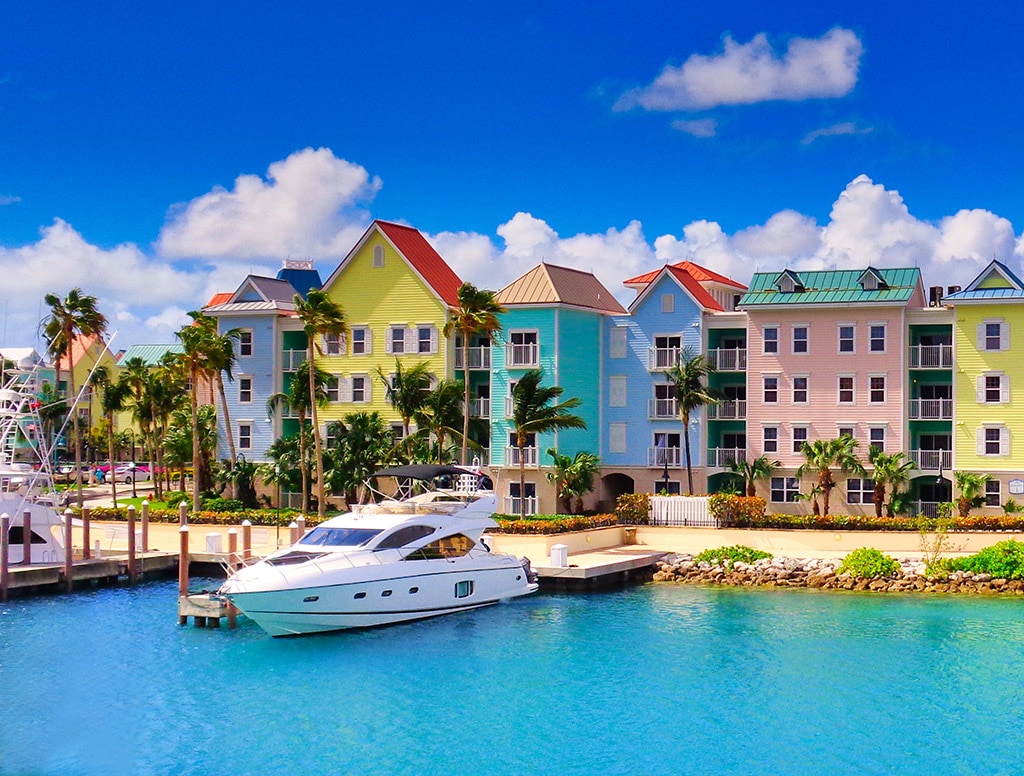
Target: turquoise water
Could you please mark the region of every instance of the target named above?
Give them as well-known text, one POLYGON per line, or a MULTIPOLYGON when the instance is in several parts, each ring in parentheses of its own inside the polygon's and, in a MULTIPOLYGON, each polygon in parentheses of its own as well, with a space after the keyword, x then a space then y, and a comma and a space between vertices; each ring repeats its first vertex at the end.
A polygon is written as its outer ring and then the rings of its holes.
POLYGON ((21 599, 0 607, 0 685, 4 698, 0 740, 0 774, 33 774, 543 774, 1018 774, 1024 658, 1024 603, 1018 599, 959 598, 726 589, 657 585, 589 595, 537 595, 480 611, 382 629, 294 639, 271 639, 245 619, 236 631, 176 626, 176 583, 158 582, 67 596, 21 599))

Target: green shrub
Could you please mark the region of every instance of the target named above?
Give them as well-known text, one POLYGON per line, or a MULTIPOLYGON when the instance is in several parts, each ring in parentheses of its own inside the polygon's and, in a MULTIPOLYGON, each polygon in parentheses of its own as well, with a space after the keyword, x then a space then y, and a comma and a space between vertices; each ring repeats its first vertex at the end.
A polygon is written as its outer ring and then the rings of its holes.
POLYGON ((607 527, 617 525, 618 517, 613 514, 587 516, 547 515, 531 515, 527 520, 508 515, 493 515, 499 527, 493 533, 520 534, 553 534, 607 527))
POLYGON ((616 501, 616 513, 619 523, 627 525, 646 525, 650 523, 650 495, 642 493, 621 494, 616 501))
POLYGON ((1013 540, 1006 540, 984 549, 971 556, 944 559, 937 571, 946 570, 959 570, 979 574, 984 573, 1000 579, 1024 579, 1024 543, 1013 540))
POLYGON ((244 506, 240 500, 220 497, 212 497, 203 500, 202 507, 204 511, 221 512, 236 512, 244 510, 244 506))
POLYGON ((171 491, 163 493, 163 501, 170 508, 177 508, 181 503, 191 504, 192 498, 192 494, 182 491, 171 491))
POLYGON ((766 505, 765 499, 756 496, 751 497, 725 493, 716 493, 709 498, 709 513, 717 519, 721 527, 756 527, 765 519, 766 505))
POLYGON ((748 564, 753 564, 756 560, 773 557, 771 553, 740 545, 705 550, 695 557, 696 562, 707 562, 713 565, 720 565, 730 568, 736 563, 740 562, 748 564))
POLYGON ((896 560, 874 548, 859 548, 846 555, 836 574, 848 573, 859 579, 868 579, 890 577, 895 576, 900 570, 900 565, 896 560))

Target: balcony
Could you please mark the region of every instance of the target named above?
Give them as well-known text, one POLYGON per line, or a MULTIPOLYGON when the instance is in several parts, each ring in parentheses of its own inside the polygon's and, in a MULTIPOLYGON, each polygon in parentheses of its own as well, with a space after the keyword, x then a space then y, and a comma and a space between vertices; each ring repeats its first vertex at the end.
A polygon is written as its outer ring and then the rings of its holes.
POLYGON ((741 448, 710 448, 708 451, 708 457, 707 466, 710 468, 717 468, 724 469, 729 467, 730 463, 740 460, 744 460, 746 455, 745 449, 741 448))
POLYGON ((287 349, 282 351, 282 370, 285 372, 295 372, 303 361, 307 358, 307 350, 303 349, 287 349))
MULTIPOLYGON (((509 515, 517 515, 521 514, 521 508, 523 500, 521 497, 508 496, 504 498, 505 513, 509 515)), ((538 498, 529 496, 525 498, 525 515, 536 515, 538 508, 538 498)))
POLYGON ((535 343, 529 344, 506 344, 506 368, 538 368, 540 364, 539 359, 539 345, 535 343))
POLYGON ((953 365, 953 350, 952 345, 912 345, 909 350, 909 369, 951 369, 953 365))
POLYGON ((659 371, 669 369, 677 364, 682 360, 683 350, 679 347, 666 347, 662 348, 650 347, 648 350, 648 371, 659 371))
POLYGON ((648 448, 648 467, 663 467, 667 461, 668 466, 676 468, 680 467, 682 462, 682 449, 677 447, 670 447, 654 446, 648 448))
MULTIPOLYGON (((524 466, 536 467, 538 459, 538 447, 524 447, 522 451, 522 458, 524 466)), ((505 448, 506 465, 511 466, 520 466, 520 451, 518 447, 510 446, 505 448)))
POLYGON ((910 399, 909 420, 952 420, 953 414, 953 399, 921 399, 910 399))
POLYGON ((708 360, 715 370, 721 372, 742 372, 746 371, 747 363, 747 350, 744 348, 731 348, 729 349, 710 349, 708 352, 708 360))
POLYGON ((918 470, 927 471, 937 471, 940 469, 947 471, 951 471, 953 467, 952 462, 952 450, 928 450, 912 449, 910 451, 909 458, 916 466, 918 470))
POLYGON ((747 404, 746 400, 733 400, 729 401, 724 401, 716 405, 709 405, 707 408, 707 416, 709 420, 742 420, 746 419, 746 412, 747 404))
MULTIPOLYGON (((488 345, 487 347, 470 347, 468 351, 469 369, 491 369, 491 350, 488 345)), ((463 369, 464 350, 459 347, 455 349, 455 369, 463 369)))
POLYGON ((678 417, 678 401, 674 398, 653 398, 648 400, 648 419, 674 419, 678 417))
POLYGON ((477 417, 490 418, 490 413, 491 403, 489 398, 476 398, 470 400, 469 407, 469 417, 477 417))

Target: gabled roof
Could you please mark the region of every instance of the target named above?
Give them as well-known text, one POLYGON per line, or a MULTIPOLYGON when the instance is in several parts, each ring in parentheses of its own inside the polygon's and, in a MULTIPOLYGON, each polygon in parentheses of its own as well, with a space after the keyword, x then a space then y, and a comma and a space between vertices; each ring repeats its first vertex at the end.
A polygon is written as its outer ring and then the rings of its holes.
POLYGON ((218 292, 213 294, 213 295, 205 306, 208 308, 229 302, 232 296, 232 292, 218 292))
POLYGON ((203 312, 213 315, 233 313, 268 312, 294 312, 294 298, 297 293, 294 287, 286 280, 254 275, 248 275, 234 292, 227 295, 220 293, 213 296, 203 312))
POLYGON ((866 290, 874 290, 886 286, 887 282, 878 270, 873 267, 868 266, 861 274, 858 278, 858 283, 866 290))
POLYGON ((542 262, 495 294, 495 300, 503 306, 553 304, 561 304, 589 309, 608 314, 625 314, 626 310, 592 273, 542 262))
POLYGON ((453 307, 458 305, 458 297, 457 293, 462 281, 419 231, 415 228, 377 219, 373 221, 364 234, 323 285, 324 289, 331 286, 374 232, 379 232, 405 260, 425 284, 446 304, 453 307))
MULTIPOLYGON (((745 291, 747 287, 732 279, 690 261, 684 261, 673 264, 668 264, 666 267, 685 272, 698 282, 709 282, 720 283, 741 290, 745 291)), ((623 281, 627 287, 634 287, 638 286, 645 287, 653 281, 662 270, 658 269, 623 281)))
MULTIPOLYGON (((706 310, 718 312, 723 312, 722 307, 690 272, 679 265, 667 265, 649 274, 652 278, 643 286, 638 295, 630 305, 630 310, 636 310, 656 285, 659 279, 666 276, 674 279, 678 284, 684 288, 697 305, 706 310)), ((630 281, 626 281, 626 285, 630 285, 630 281)))
POLYGON ((102 357, 104 351, 106 351, 106 344, 100 337, 93 335, 88 336, 78 335, 73 339, 70 351, 70 362, 67 356, 60 357, 55 365, 60 370, 65 371, 77 364, 87 355, 94 346, 98 344, 100 348, 99 352, 96 356, 97 360, 102 357))
POLYGON ((751 279, 749 291, 741 298, 738 307, 745 308, 773 305, 866 304, 908 303, 921 283, 919 268, 900 268, 895 269, 873 269, 874 273, 881 279, 883 284, 874 289, 865 289, 862 280, 866 270, 823 270, 795 272, 787 269, 781 273, 775 272, 755 273, 751 279), (793 279, 796 290, 788 292, 779 291, 779 286, 784 277, 793 279))
POLYGON ((117 363, 123 365, 129 358, 139 358, 148 366, 156 366, 167 352, 177 354, 185 352, 182 343, 173 343, 171 344, 160 344, 132 345, 121 353, 117 363))
POLYGON ((43 362, 43 357, 32 347, 5 347, 0 349, 0 357, 14 363, 17 369, 29 369, 43 362))
POLYGON ((1024 282, 1005 265, 998 261, 994 260, 963 290, 943 297, 943 303, 956 303, 999 300, 1003 301, 1019 299, 1024 299, 1024 282))

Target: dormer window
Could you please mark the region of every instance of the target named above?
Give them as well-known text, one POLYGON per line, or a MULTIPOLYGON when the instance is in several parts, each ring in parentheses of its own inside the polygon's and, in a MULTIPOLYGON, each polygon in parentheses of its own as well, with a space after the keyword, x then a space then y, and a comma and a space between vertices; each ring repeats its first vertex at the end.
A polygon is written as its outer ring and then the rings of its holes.
POLYGON ((775 285, 781 293, 788 293, 801 292, 805 290, 805 286, 797 273, 787 269, 782 272, 775 281, 775 285))
POLYGON ((878 271, 869 266, 861 275, 858 279, 858 281, 864 291, 873 291, 888 289, 888 284, 878 271))

